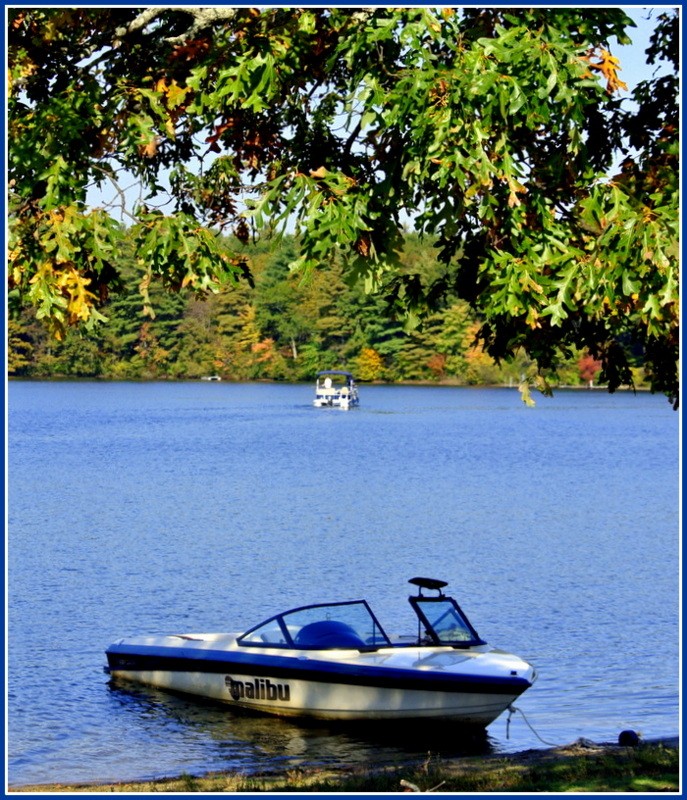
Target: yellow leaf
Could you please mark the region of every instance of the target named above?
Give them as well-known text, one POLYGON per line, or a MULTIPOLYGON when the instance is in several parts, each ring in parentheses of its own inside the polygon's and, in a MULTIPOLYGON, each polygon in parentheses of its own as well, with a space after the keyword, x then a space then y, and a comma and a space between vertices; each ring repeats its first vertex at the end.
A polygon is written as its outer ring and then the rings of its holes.
POLYGON ((180 86, 174 80, 172 83, 166 90, 169 107, 174 108, 180 105, 184 102, 188 89, 180 86))
POLYGON ((464 194, 465 199, 468 199, 476 195, 480 188, 479 184, 473 184, 467 188, 464 194))
POLYGON ((617 73, 621 70, 619 58, 615 57, 607 50, 602 48, 600 52, 600 59, 597 63, 588 62, 591 69, 601 72, 607 82, 607 92, 611 93, 619 89, 628 89, 627 85, 618 77, 617 73))
POLYGON ((615 68, 619 67, 620 63, 619 58, 612 56, 608 50, 602 49, 601 54, 602 59, 609 64, 614 66, 615 68))

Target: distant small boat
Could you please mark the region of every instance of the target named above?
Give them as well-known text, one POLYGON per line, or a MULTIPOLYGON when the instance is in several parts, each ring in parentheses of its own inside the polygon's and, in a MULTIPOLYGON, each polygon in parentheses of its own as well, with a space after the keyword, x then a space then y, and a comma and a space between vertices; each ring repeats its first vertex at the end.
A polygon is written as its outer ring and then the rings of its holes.
POLYGON ((223 379, 219 376, 215 375, 211 376, 203 376, 202 375, 201 380, 206 381, 220 381, 223 379))
POLYGON ((420 591, 408 598, 415 614, 416 633, 393 638, 387 635, 364 599, 302 606, 273 616, 242 634, 218 633, 137 636, 118 640, 107 648, 107 673, 116 678, 224 702, 231 707, 286 716, 349 720, 441 720, 485 728, 536 680, 535 668, 519 657, 488 645, 476 632, 456 601, 442 592, 446 582, 417 576, 409 581, 420 591), (438 591, 438 596, 424 596, 421 590, 438 591))
POLYGON ((337 407, 346 409, 359 404, 358 390, 353 376, 350 372, 339 370, 325 370, 317 373, 314 404, 315 407, 337 407))

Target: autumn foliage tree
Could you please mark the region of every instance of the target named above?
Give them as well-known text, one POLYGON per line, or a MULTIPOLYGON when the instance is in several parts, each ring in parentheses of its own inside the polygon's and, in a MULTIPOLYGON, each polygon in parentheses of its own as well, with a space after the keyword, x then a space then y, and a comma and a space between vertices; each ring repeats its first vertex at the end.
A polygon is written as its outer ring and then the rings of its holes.
POLYGON ((637 87, 632 108, 621 102, 623 84, 611 41, 627 42, 631 20, 618 8, 364 8, 130 7, 8 8, 9 123, 9 295, 12 309, 31 303, 59 338, 69 325, 91 325, 102 318, 102 305, 121 280, 117 256, 124 241, 133 248, 144 274, 139 291, 148 306, 152 281, 205 294, 250 276, 244 256, 223 246, 220 232, 233 233, 239 242, 285 227, 298 234, 300 255, 293 266, 306 275, 336 256, 344 261, 346 279, 385 296, 389 311, 418 320, 452 296, 467 302, 482 320, 477 337, 497 361, 523 350, 540 371, 551 371, 575 348, 585 349, 602 363, 602 378, 612 390, 632 380, 629 352, 641 346, 654 389, 678 399, 679 20, 675 9, 660 13, 646 58, 668 64, 668 72, 637 87), (401 233, 410 219, 420 233, 436 237, 441 270, 429 279, 400 264, 401 233), (89 189, 112 186, 121 211, 87 204, 89 189), (121 181, 134 179, 141 190, 133 204, 121 181))
POLYGON ((581 379, 587 383, 591 387, 602 366, 600 362, 587 353, 582 355, 578 361, 578 368, 581 379))

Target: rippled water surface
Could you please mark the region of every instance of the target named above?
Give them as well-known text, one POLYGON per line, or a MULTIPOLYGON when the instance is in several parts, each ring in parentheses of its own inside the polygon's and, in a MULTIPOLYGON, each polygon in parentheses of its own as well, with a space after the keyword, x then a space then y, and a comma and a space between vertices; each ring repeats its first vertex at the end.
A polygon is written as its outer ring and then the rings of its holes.
POLYGON ((251 716, 149 690, 111 686, 102 670, 105 646, 119 637, 137 633, 239 630, 294 605, 365 597, 388 632, 413 632, 407 579, 420 574, 445 579, 482 637, 535 663, 541 678, 516 704, 542 739, 563 745, 582 736, 604 742, 629 726, 649 737, 678 734, 678 607, 679 565, 678 416, 662 396, 563 391, 526 409, 515 390, 362 386, 360 407, 347 412, 311 407, 311 386, 214 383, 14 383, 9 385, 8 636, 8 783, 122 780, 224 769, 261 770, 288 765, 390 763, 414 754, 514 750, 544 746, 520 716, 498 718, 482 739, 465 741, 454 730, 417 733, 311 725, 251 716))

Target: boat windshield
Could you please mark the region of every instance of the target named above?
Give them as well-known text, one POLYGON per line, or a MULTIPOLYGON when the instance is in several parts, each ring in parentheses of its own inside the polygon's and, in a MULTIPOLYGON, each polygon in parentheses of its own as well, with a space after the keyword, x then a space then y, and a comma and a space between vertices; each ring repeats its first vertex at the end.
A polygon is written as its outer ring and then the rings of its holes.
POLYGON ((354 601, 342 603, 313 605, 292 610, 276 616, 248 631, 236 640, 241 645, 309 649, 372 648, 391 645, 390 641, 365 601, 354 601))
POLYGON ((441 596, 437 598, 421 597, 411 597, 410 601, 418 616, 420 623, 424 627, 427 636, 433 644, 443 644, 455 646, 468 646, 485 643, 480 638, 456 602, 453 598, 441 596))

